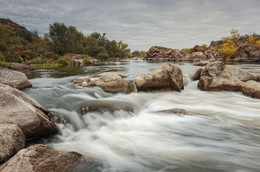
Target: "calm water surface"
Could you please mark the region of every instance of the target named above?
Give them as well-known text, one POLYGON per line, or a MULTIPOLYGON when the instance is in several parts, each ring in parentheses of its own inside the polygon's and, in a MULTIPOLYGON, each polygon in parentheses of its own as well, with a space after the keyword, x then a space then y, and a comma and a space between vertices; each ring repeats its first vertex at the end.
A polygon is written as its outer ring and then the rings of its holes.
MULTIPOLYGON (((43 140, 45 144, 62 151, 77 151, 89 159, 85 171, 99 171, 112 172, 116 171, 139 172, 200 172, 204 171, 229 172, 255 172, 260 171, 260 100, 247 97, 238 92, 205 92, 197 89, 197 81, 191 81, 192 76, 198 67, 188 64, 179 65, 183 72, 185 88, 182 92, 147 93, 115 94, 106 93, 99 88, 82 88, 74 85, 71 81, 80 76, 93 75, 109 71, 114 71, 129 75, 128 80, 133 80, 137 76, 150 71, 161 64, 149 63, 139 60, 128 60, 119 65, 111 65, 89 66, 65 72, 54 70, 39 70, 29 73, 33 87, 24 91, 52 112, 66 119, 68 124, 57 124, 60 131, 54 138, 43 140), (107 102, 118 105, 122 104, 134 108, 133 112, 117 111, 111 113, 106 111, 81 114, 80 106, 85 104, 95 102, 107 102), (173 108, 180 108, 188 110, 188 114, 183 116, 158 112, 159 111, 173 108)), ((260 65, 244 64, 238 66, 254 73, 260 74, 260 65)))

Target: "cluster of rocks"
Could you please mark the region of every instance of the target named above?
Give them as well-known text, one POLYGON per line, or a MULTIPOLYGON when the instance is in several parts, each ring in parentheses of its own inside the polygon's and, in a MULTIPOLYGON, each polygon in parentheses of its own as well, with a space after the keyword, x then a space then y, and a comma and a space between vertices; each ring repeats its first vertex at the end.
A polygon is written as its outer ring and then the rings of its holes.
POLYGON ((234 61, 237 62, 255 62, 259 63, 260 61, 260 46, 247 44, 248 45, 244 45, 240 47, 239 47, 235 53, 235 56, 234 61))
POLYGON ((195 46, 195 52, 194 52, 190 54, 186 54, 183 52, 179 50, 172 50, 174 49, 158 46, 154 46, 150 48, 145 58, 147 60, 151 60, 170 61, 181 61, 196 62, 202 60, 214 60, 218 59, 218 61, 221 57, 220 53, 218 51, 214 50, 207 50, 204 52, 202 52, 202 50, 201 46, 195 46))
MULTIPOLYGON (((87 77, 80 77, 73 82, 76 84, 85 87, 93 86, 97 86, 108 92, 124 92, 129 93, 135 91, 134 88, 138 91, 154 92, 155 91, 178 91, 180 92, 183 88, 183 75, 181 69, 176 65, 169 63, 163 63, 161 66, 153 70, 152 72, 138 76, 133 82, 123 79, 128 76, 113 72, 109 72, 103 73, 93 77, 85 76, 87 77)), ((221 61, 213 61, 215 62, 210 62, 203 68, 197 70, 194 75, 194 80, 199 80, 198 86, 201 90, 210 91, 242 91, 243 94, 256 98, 260 98, 260 75, 252 74, 245 70, 235 67, 226 65, 221 61)))
POLYGON ((44 145, 39 144, 27 147, 26 146, 27 141, 35 140, 58 132, 56 125, 54 123, 55 116, 42 106, 27 95, 18 89, 22 89, 32 86, 25 74, 5 68, 0 68, 0 143, 0 172, 19 171, 19 172, 36 171, 43 171, 41 172, 54 171, 58 172, 65 171, 72 171, 79 167, 85 160, 83 156, 77 153, 73 152, 66 153, 55 150, 44 145))
POLYGON ((198 69, 195 73, 193 77, 194 80, 199 80, 198 85, 198 86, 201 90, 210 91, 242 91, 243 94, 249 96, 256 98, 260 98, 260 75, 253 74, 248 72, 248 71, 235 67, 226 65, 222 62, 221 61, 217 61, 208 64, 203 68, 198 69))
POLYGON ((76 84, 84 87, 97 86, 101 88, 105 91, 114 93, 118 92, 122 92, 129 93, 135 91, 135 87, 139 91, 180 91, 183 87, 183 78, 181 69, 176 65, 169 63, 164 63, 159 67, 151 72, 150 73, 139 76, 132 82, 124 79, 128 76, 114 72, 106 72, 93 77, 88 76, 82 77, 77 78, 74 82, 76 84))
MULTIPOLYGON (((172 50, 174 49, 158 46, 152 46, 147 53, 146 57, 144 58, 147 60, 166 61, 187 62, 200 62, 194 65, 197 65, 202 66, 207 64, 210 62, 215 61, 219 61, 223 60, 219 51, 217 50, 213 50, 212 47, 215 47, 219 45, 223 44, 223 41, 212 41, 208 49, 204 51, 203 52, 203 47, 197 45, 193 48, 194 52, 187 54, 179 50, 172 50)), ((249 62, 259 63, 260 61, 260 46, 249 44, 245 44, 247 45, 241 45, 237 50, 235 53, 234 58, 234 62, 246 62, 251 63, 249 62)))

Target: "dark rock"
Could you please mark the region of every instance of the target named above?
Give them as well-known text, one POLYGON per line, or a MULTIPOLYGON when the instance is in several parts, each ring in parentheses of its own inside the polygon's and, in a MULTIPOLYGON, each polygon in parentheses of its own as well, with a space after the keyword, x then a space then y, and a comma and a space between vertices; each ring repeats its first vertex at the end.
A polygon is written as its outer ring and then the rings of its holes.
POLYGON ((193 49, 194 49, 195 52, 203 52, 203 47, 198 45, 195 45, 193 49))
POLYGON ((201 73, 203 69, 204 68, 200 68, 194 73, 193 78, 193 80, 199 80, 200 78, 201 73))
POLYGON ((171 114, 179 114, 183 115, 187 114, 187 111, 185 109, 173 108, 174 109, 170 109, 158 111, 159 112, 171 114))
POLYGON ((210 49, 223 44, 224 42, 221 40, 217 40, 219 41, 212 41, 209 46, 208 49, 210 49))
POLYGON ((248 44, 247 45, 243 45, 240 47, 239 47, 235 53, 235 59, 233 60, 238 61, 245 60, 245 58, 247 59, 246 62, 260 62, 260 46, 248 44))
POLYGON ((81 112, 83 114, 90 112, 94 112, 97 111, 102 112, 107 111, 112 113, 116 111, 120 111, 121 110, 129 112, 134 112, 134 105, 128 102, 117 101, 113 100, 112 102, 112 100, 106 101, 108 100, 91 100, 93 101, 89 101, 80 106, 81 112))

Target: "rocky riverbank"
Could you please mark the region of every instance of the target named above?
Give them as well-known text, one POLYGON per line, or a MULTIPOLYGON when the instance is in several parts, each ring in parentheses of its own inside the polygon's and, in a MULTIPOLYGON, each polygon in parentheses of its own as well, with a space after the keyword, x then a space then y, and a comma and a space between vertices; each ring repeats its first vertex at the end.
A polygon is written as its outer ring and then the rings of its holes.
POLYGON ((201 46, 196 45, 191 51, 190 49, 191 52, 186 53, 183 51, 165 47, 157 46, 152 46, 147 53, 147 54, 144 59, 148 60, 161 61, 166 61, 185 62, 198 63, 196 62, 203 61, 206 65, 205 60, 206 62, 219 61, 237 62, 252 63, 260 63, 260 47, 259 45, 249 44, 243 44, 237 48, 233 48, 232 50, 230 50, 222 46, 226 45, 222 42, 220 41, 216 43, 210 43, 212 44, 208 47, 204 48, 201 46), (229 50, 230 54, 226 55, 226 54, 229 50), (217 47, 222 47, 220 48, 217 47))
POLYGON ((35 145, 27 147, 26 144, 29 141, 35 140, 58 133, 57 127, 54 122, 56 117, 46 109, 27 95, 19 90, 31 86, 31 84, 25 74, 7 69, 0 68, 0 143, 0 171, 4 172, 15 171, 23 172, 34 171, 43 171, 41 172, 54 171, 58 172, 65 171, 70 171, 81 168, 79 164, 84 164, 85 158, 80 154, 73 152, 66 153, 57 151, 49 147, 42 145, 35 145))

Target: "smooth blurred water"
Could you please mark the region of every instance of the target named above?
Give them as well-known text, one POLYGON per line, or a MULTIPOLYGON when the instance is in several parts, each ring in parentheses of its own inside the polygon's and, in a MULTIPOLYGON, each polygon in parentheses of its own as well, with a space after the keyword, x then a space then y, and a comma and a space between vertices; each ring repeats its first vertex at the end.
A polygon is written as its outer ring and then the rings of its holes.
MULTIPOLYGON (((53 70, 42 70, 34 71, 30 76, 33 87, 24 91, 55 114, 64 118, 70 123, 58 125, 60 133, 46 143, 56 149, 64 151, 76 151, 91 159, 88 163, 85 171, 108 171, 151 172, 155 171, 166 172, 176 171, 189 172, 213 171, 240 172, 255 172, 260 171, 260 100, 247 97, 238 92, 205 92, 197 89, 197 81, 192 81, 192 76, 198 67, 188 64, 179 65, 183 72, 185 88, 180 92, 146 93, 116 94, 106 93, 102 89, 94 87, 86 88, 76 86, 71 82, 79 76, 93 75, 107 71, 115 71, 129 75, 128 80, 133 80, 137 76, 150 71, 161 64, 155 63, 149 63, 139 60, 128 60, 119 65, 89 66, 64 73, 53 70), (110 102, 111 104, 128 106, 134 109, 134 112, 120 111, 110 112, 104 111, 81 114, 81 104, 100 102, 110 102), (181 108, 186 110, 189 114, 180 116, 173 114, 169 114, 157 111, 165 110, 174 108, 181 108)), ((243 64, 239 66, 252 72, 260 74, 260 65, 243 64)))

